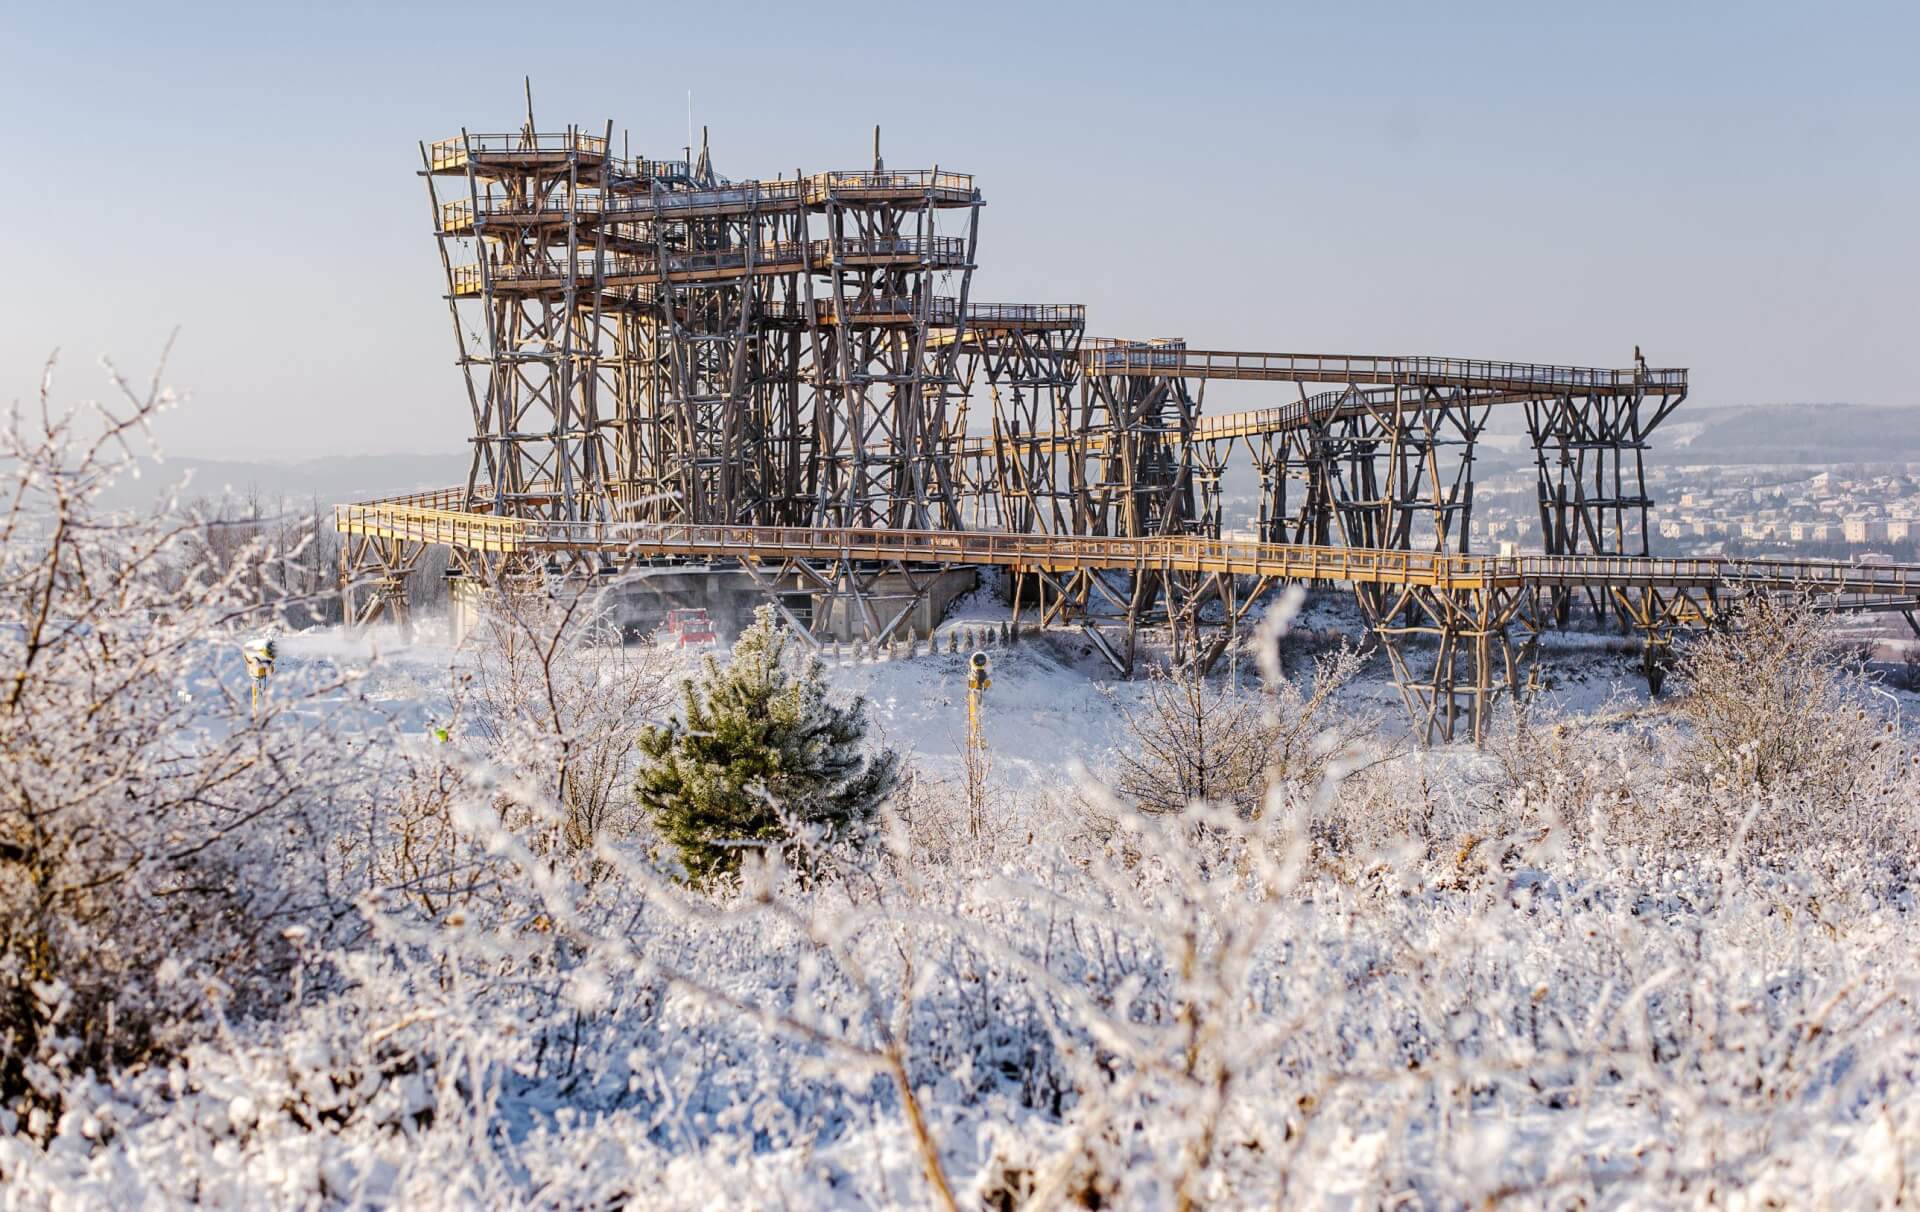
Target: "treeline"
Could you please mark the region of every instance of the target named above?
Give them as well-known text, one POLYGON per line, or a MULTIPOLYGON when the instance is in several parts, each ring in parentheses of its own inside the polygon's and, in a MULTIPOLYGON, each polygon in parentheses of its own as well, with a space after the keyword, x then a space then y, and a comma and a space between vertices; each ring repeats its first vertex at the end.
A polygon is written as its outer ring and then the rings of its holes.
MULTIPOLYGON (((195 522, 189 549, 212 568, 222 571, 236 567, 259 601, 278 605, 287 625, 295 628, 342 623, 342 607, 339 595, 343 538, 334 528, 332 507, 314 498, 301 501, 254 492, 200 498, 187 503, 184 512, 195 522)), ((447 552, 441 548, 429 548, 408 577, 408 595, 416 609, 433 610, 444 607, 447 597, 447 552)))

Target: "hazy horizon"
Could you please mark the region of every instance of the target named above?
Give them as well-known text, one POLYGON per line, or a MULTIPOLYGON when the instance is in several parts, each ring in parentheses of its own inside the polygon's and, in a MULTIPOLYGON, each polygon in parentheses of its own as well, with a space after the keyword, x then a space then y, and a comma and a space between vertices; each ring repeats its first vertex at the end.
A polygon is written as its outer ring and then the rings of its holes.
MULTIPOLYGON (((614 122, 640 154, 678 155, 691 118, 711 128, 718 170, 735 178, 862 165, 877 121, 888 164, 973 171, 986 198, 975 299, 1087 302, 1092 333, 1184 336, 1198 347, 1439 354, 1625 366, 1638 343, 1653 363, 1694 369, 1692 407, 1825 399, 1897 407, 1920 402, 1902 374, 1919 300, 1920 86, 1904 57, 1920 26, 1910 8, 1628 4, 1571 13, 1503 3, 1458 10, 1382 4, 1354 12, 1227 4, 1134 20, 1110 7, 978 5, 873 18, 870 8, 747 6, 737 16, 782 34, 742 39, 696 13, 586 4, 561 32, 531 24, 523 7, 479 3, 394 10, 361 3, 279 13, 248 5, 12 10, 0 15, 7 67, 0 91, 16 118, 0 137, 19 178, 0 203, 17 251, 0 315, 1 398, 29 399, 48 350, 61 347, 63 398, 98 394, 97 353, 143 376, 172 328, 181 330, 167 379, 191 397, 160 434, 180 457, 270 459, 461 450, 469 424, 418 167, 418 142, 522 121, 521 75, 530 74, 541 127, 614 122)), ((1259 401, 1249 389, 1208 395, 1216 408, 1259 401)))

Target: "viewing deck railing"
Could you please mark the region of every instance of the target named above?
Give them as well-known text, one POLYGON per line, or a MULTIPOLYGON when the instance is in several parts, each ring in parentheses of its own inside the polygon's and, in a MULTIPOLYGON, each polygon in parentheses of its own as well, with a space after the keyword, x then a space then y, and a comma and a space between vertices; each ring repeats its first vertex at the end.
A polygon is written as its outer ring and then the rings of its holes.
POLYGON ((605 137, 577 131, 535 133, 473 134, 440 140, 428 145, 428 163, 435 173, 460 171, 473 160, 513 163, 560 160, 570 156, 583 157, 586 168, 604 165, 609 183, 616 188, 644 188, 655 180, 687 181, 691 176, 691 165, 687 160, 627 159, 612 155, 605 137))
POLYGON ((520 132, 497 134, 469 134, 436 141, 429 146, 429 163, 435 172, 460 168, 467 163, 471 152, 500 155, 560 155, 575 153, 605 158, 609 150, 606 138, 579 131, 567 132, 520 132))
POLYGON ((996 324, 1067 327, 1083 327, 1085 322, 1085 306, 1080 304, 1036 304, 970 303, 967 309, 967 320, 970 325, 992 326, 996 324))
MULTIPOLYGON (((914 297, 876 296, 877 297, 843 299, 838 310, 832 298, 815 298, 809 314, 805 300, 773 301, 762 305, 760 315, 772 322, 806 323, 811 313, 821 323, 834 323, 843 315, 852 319, 885 318, 913 319, 920 314, 920 300, 914 297)), ((949 296, 934 296, 928 303, 928 322, 948 327, 958 321, 958 300, 949 296)))
POLYGON ((831 240, 824 239, 811 241, 811 255, 815 264, 827 264, 837 257, 843 259, 880 259, 904 257, 918 257, 926 261, 947 265, 963 264, 967 256, 967 240, 960 237, 939 237, 921 236, 896 238, 880 237, 831 240))
POLYGON ((777 205, 798 203, 801 195, 801 183, 795 180, 748 182, 714 189, 655 191, 646 196, 623 199, 609 209, 610 216, 617 217, 629 210, 640 213, 672 213, 691 210, 736 206, 777 205))
MULTIPOLYGON (((691 175, 686 161, 615 160, 608 160, 610 181, 600 182, 596 173, 592 188, 578 191, 573 212, 585 218, 634 219, 757 206, 778 207, 820 203, 829 196, 856 204, 863 198, 930 192, 940 201, 970 201, 974 195, 971 176, 926 170, 903 172, 823 172, 805 178, 745 181, 708 188, 667 190, 641 187, 662 180, 684 181, 691 175)), ((604 140, 593 136, 538 135, 531 147, 522 136, 471 136, 475 152, 504 157, 562 155, 571 151, 598 157, 605 154, 604 140)), ((468 226, 476 213, 491 217, 556 216, 569 213, 563 197, 532 199, 495 195, 481 198, 477 209, 470 199, 442 206, 443 224, 468 226)), ((458 138, 433 144, 428 157, 435 172, 464 167, 470 153, 458 138)))
MULTIPOLYGON (((582 131, 548 132, 473 133, 435 141, 428 148, 429 168, 436 173, 460 170, 476 157, 510 160, 580 155, 604 162, 614 188, 629 188, 656 180, 686 180, 693 174, 688 160, 625 159, 611 155, 607 138, 582 131)), ((758 182, 759 186, 786 185, 768 197, 804 198, 809 204, 821 204, 830 198, 851 200, 916 194, 929 195, 937 202, 966 203, 976 198, 972 175, 939 170, 822 171, 790 183, 758 182)), ((722 190, 693 191, 714 194, 722 190)))
POLYGON ((930 193, 938 200, 961 202, 973 200, 974 191, 972 175, 933 170, 905 170, 901 171, 838 171, 817 173, 806 177, 806 200, 810 205, 822 203, 830 197, 856 199, 866 196, 930 193))
POLYGON ((617 222, 669 218, 698 211, 798 205, 801 183, 797 181, 750 182, 716 189, 629 193, 581 190, 570 200, 562 193, 532 199, 496 193, 479 198, 477 207, 473 199, 450 201, 441 206, 442 228, 451 232, 471 228, 475 215, 518 222, 557 222, 570 217, 583 222, 608 221, 617 222))
POLYGON ((631 160, 615 159, 612 163, 612 174, 617 183, 622 181, 636 183, 660 180, 689 180, 692 175, 692 165, 687 159, 665 160, 640 158, 631 160))

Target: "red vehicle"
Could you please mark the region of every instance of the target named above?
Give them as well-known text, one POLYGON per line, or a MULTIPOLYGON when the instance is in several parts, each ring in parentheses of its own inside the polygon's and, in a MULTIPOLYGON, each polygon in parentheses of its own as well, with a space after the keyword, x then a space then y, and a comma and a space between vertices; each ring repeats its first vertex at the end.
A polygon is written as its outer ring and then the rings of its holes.
POLYGON ((706 608, 676 608, 668 611, 660 637, 666 645, 683 649, 714 647, 718 640, 706 608))

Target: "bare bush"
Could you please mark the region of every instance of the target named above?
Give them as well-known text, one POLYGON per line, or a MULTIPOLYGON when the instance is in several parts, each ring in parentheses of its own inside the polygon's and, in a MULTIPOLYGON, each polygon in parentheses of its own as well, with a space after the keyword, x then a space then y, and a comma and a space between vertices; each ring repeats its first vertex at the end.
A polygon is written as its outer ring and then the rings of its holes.
MULTIPOLYGON (((439 920, 474 910, 481 899, 498 903, 503 867, 457 819, 462 807, 475 798, 486 798, 489 779, 476 779, 467 762, 431 744, 403 754, 384 793, 366 807, 364 833, 342 837, 339 844, 349 853, 364 850, 365 891, 388 904, 405 903, 430 920, 439 920)), ((450 735, 460 726, 457 717, 447 723, 450 735)))
POLYGON ((1609 711, 1583 717, 1538 702, 1523 703, 1502 719, 1482 749, 1486 759, 1474 781, 1483 829, 1562 828, 1575 837, 1588 838, 1596 824, 1615 817, 1639 815, 1660 784, 1666 760, 1664 738, 1609 711))
POLYGON ((605 834, 628 834, 643 823, 630 795, 636 736, 666 708, 672 697, 667 656, 652 647, 627 647, 604 613, 599 595, 578 585, 553 584, 496 591, 469 641, 474 657, 467 716, 473 729, 495 754, 514 755, 516 768, 539 781, 541 794, 560 810, 556 843, 567 851, 582 852, 605 834))
POLYGON ((294 953, 282 931, 332 919, 322 858, 337 803, 367 772, 298 720, 304 701, 337 692, 337 685, 284 686, 253 707, 239 672, 238 638, 275 618, 261 601, 287 596, 273 578, 275 554, 256 541, 216 568, 197 558, 197 523, 174 509, 115 516, 97 505, 102 492, 129 468, 148 421, 170 401, 155 383, 139 391, 115 375, 119 403, 63 413, 52 403, 50 362, 34 421, 16 409, 0 446, 0 803, 0 1105, 31 1111, 57 1104, 68 1076, 164 1057, 206 1026, 209 1004, 231 1011, 279 1002, 294 953))
POLYGON ((1225 813, 1202 814, 1206 829, 1120 812, 1126 859, 1088 866, 1082 878, 999 879, 981 897, 1012 923, 1020 905, 1077 946, 1041 951, 1041 935, 1006 928, 999 946, 1027 957, 1032 978, 1057 1000, 1055 1049, 1079 1100, 1054 1134, 997 1134, 985 1181, 1044 1207, 1086 1190, 1114 1206, 1322 1206, 1333 1204, 1628 1206, 1776 1200, 1823 1206, 1899 1198, 1920 1120, 1875 1083, 1910 1089, 1917 1061, 1911 1008, 1886 970, 1866 979, 1848 957, 1862 940, 1835 936, 1797 884, 1802 877, 1616 851, 1584 857, 1543 839, 1505 839, 1507 862, 1463 864, 1379 851, 1366 882, 1316 875, 1304 836, 1225 813), (1632 1120, 1633 1162, 1571 1127, 1622 1124, 1632 1120), (1835 1118, 1882 1125, 1800 1148, 1801 1135, 1835 1118), (1690 1115, 1641 1117, 1634 1108, 1696 1107, 1690 1115), (1829 1082, 1827 1063, 1850 1076, 1829 1082))
POLYGON ((1125 709, 1132 745, 1118 753, 1114 789, 1147 813, 1173 813, 1199 802, 1227 806, 1246 815, 1257 815, 1270 784, 1318 785, 1334 760, 1351 755, 1358 744, 1378 737, 1378 720, 1338 710, 1334 697, 1357 675, 1362 658, 1346 647, 1318 656, 1305 680, 1283 676, 1274 665, 1256 688, 1238 689, 1225 679, 1210 679, 1191 666, 1149 673, 1142 705, 1125 709))
POLYGON ((1842 837, 1879 844, 1898 839, 1911 846, 1913 755, 1874 703, 1862 653, 1836 635, 1831 619, 1805 602, 1757 597, 1742 603, 1725 625, 1711 629, 1688 644, 1677 666, 1686 688, 1677 710, 1686 728, 1676 755, 1676 774, 1700 793, 1696 832, 1711 843, 1739 833, 1756 845, 1799 847, 1810 837, 1842 837))
POLYGON ((276 605, 292 628, 341 622, 336 584, 341 543, 319 501, 297 503, 252 491, 240 496, 205 497, 183 503, 182 512, 200 524, 182 535, 183 545, 191 560, 215 578, 232 574, 255 600, 276 605))
POLYGON ((1751 784, 1771 791, 1798 785, 1825 791, 1842 792, 1852 781, 1850 768, 1863 751, 1860 731, 1846 722, 1862 717, 1865 672, 1857 658, 1834 634, 1829 618, 1816 614, 1808 604, 1757 597, 1744 602, 1724 625, 1709 630, 1686 645, 1677 668, 1686 688, 1678 709, 1694 732, 1682 755, 1690 774, 1703 783, 1751 784))
POLYGON ((971 752, 956 738, 959 757, 957 772, 936 778, 914 764, 903 764, 899 785, 882 813, 898 827, 900 844, 894 857, 911 866, 949 867, 968 864, 987 866, 1027 854, 1040 837, 1070 839, 1083 835, 1089 823, 1087 802, 1069 787, 1011 789, 1000 776, 990 747, 971 752))
POLYGON ((1114 788, 1147 813, 1178 813, 1194 803, 1224 804, 1252 813, 1264 792, 1271 734, 1262 706, 1253 695, 1239 693, 1221 681, 1211 681, 1195 669, 1184 667, 1171 671, 1151 670, 1145 684, 1144 703, 1126 710, 1130 738, 1138 745, 1118 753, 1114 788))

